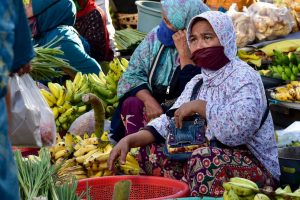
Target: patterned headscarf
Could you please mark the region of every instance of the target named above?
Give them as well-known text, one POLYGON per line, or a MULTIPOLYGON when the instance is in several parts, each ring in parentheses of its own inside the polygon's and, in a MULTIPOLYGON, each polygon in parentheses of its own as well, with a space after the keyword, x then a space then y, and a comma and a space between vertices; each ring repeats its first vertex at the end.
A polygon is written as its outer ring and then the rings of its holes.
POLYGON ((227 15, 221 12, 217 11, 208 11, 194 17, 189 24, 187 30, 187 37, 189 38, 191 33, 191 29, 194 24, 194 21, 199 18, 201 18, 205 19, 209 22, 217 36, 221 44, 224 48, 225 54, 230 60, 232 60, 236 58, 237 51, 236 40, 236 36, 233 24, 231 18, 227 15))
POLYGON ((161 2, 163 10, 164 10, 168 19, 176 30, 179 30, 187 28, 188 24, 192 18, 193 17, 200 13, 210 10, 202 1, 203 0, 162 0, 161 2))

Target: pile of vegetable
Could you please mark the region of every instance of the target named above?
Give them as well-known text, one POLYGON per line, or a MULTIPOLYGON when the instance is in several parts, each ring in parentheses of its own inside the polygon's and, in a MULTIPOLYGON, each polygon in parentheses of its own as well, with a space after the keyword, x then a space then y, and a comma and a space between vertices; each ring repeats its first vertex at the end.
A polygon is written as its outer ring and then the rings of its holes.
POLYGON ((63 56, 64 52, 58 47, 51 47, 54 45, 63 38, 56 39, 55 37, 55 39, 51 41, 47 44, 43 46, 34 46, 34 50, 36 54, 36 56, 32 59, 31 64, 32 70, 30 74, 34 80, 41 81, 49 81, 55 78, 57 78, 61 77, 67 73, 76 73, 76 69, 75 69, 71 66, 70 65, 67 60, 60 58, 60 56, 63 56))
MULTIPOLYGON (((20 191, 21 199, 25 200, 40 199, 48 199, 59 200, 63 199, 74 200, 80 200, 83 195, 89 196, 89 193, 84 193, 80 195, 76 195, 77 183, 74 179, 67 183, 60 185, 55 184, 56 182, 56 174, 60 167, 61 166, 57 166, 51 165, 50 160, 50 153, 46 148, 42 148, 39 153, 39 156, 35 156, 31 155, 26 158, 22 157, 21 152, 17 150, 14 154, 15 159, 17 164, 18 174, 17 174, 20 187, 20 191)), ((87 186, 87 191, 89 191, 88 188, 87 186)))
POLYGON ((116 46, 119 50, 123 50, 136 48, 141 41, 145 38, 146 34, 146 33, 141 32, 134 29, 128 28, 126 29, 116 31, 115 36, 116 46))

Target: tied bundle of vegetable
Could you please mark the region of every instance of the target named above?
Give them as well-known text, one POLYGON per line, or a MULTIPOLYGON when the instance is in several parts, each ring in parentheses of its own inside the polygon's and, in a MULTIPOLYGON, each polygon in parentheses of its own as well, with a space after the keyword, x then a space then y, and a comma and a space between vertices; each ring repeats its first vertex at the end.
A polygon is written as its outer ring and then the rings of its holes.
POLYGON ((134 29, 129 28, 121 30, 115 32, 115 39, 117 44, 117 48, 120 50, 122 50, 134 48, 145 38, 146 34, 146 33, 141 32, 134 29))
POLYGON ((32 70, 30 74, 34 80, 38 80, 51 81, 52 79, 61 77, 66 74, 64 73, 66 72, 72 74, 72 73, 76 73, 76 69, 70 66, 70 65, 67 60, 58 57, 64 55, 64 52, 58 47, 51 47, 62 39, 62 38, 57 39, 56 37, 52 40, 47 44, 43 46, 37 46, 37 44, 34 48, 36 55, 37 56, 33 58, 31 62, 32 70))

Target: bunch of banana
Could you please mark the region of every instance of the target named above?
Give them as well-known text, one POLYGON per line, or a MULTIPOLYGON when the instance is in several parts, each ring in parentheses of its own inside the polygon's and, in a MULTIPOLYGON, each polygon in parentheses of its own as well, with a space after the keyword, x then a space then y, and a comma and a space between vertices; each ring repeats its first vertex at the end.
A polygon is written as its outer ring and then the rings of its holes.
POLYGON ((56 136, 56 142, 55 146, 49 147, 49 149, 51 156, 52 162, 59 165, 59 164, 63 163, 66 160, 66 158, 67 160, 74 150, 73 145, 73 137, 71 134, 67 133, 64 138, 63 140, 58 133, 56 136))
POLYGON ((293 192, 292 191, 289 185, 288 185, 283 189, 280 187, 275 190, 275 199, 278 200, 283 200, 287 199, 296 200, 300 200, 300 189, 298 189, 293 192))
POLYGON ((78 72, 75 77, 73 83, 70 79, 65 82, 65 86, 62 86, 57 83, 48 82, 48 86, 49 90, 41 89, 40 91, 46 101, 52 110, 55 119, 58 132, 62 130, 67 130, 73 121, 78 117, 89 110, 88 106, 83 104, 81 100, 82 95, 89 92, 89 83, 88 76, 84 75, 80 72, 78 72))
POLYGON ((103 102, 105 107, 106 113, 106 118, 110 118, 118 104, 117 89, 118 82, 122 75, 126 70, 128 66, 128 62, 125 58, 121 58, 120 61, 118 58, 114 58, 109 64, 109 70, 106 76, 101 70, 98 77, 96 74, 90 74, 89 73, 88 78, 91 84, 91 88, 92 92, 96 94, 103 102))
POLYGON ((300 102, 300 82, 298 81, 291 81, 290 83, 283 87, 277 87, 274 92, 271 93, 272 98, 273 98, 280 101, 296 102, 300 102))
POLYGON ((130 152, 129 152, 126 157, 126 161, 124 165, 118 165, 118 167, 120 171, 121 174, 132 175, 139 175, 140 171, 139 163, 138 162, 134 155, 130 152))
POLYGON ((242 199, 247 200, 253 200, 255 196, 259 191, 257 184, 247 179, 242 178, 238 177, 232 177, 234 178, 230 178, 230 181, 222 184, 225 190, 223 196, 224 200, 238 200, 242 199))

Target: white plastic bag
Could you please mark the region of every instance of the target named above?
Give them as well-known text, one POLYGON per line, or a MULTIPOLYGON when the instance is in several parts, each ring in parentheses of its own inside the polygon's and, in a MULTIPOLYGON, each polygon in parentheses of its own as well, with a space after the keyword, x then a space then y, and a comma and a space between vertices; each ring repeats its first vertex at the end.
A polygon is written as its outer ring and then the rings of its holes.
POLYGON ((11 128, 12 132, 10 136, 11 141, 13 145, 20 146, 30 146, 35 147, 50 146, 55 144, 56 128, 53 114, 48 105, 43 98, 40 93, 35 83, 29 75, 26 74, 20 77, 16 75, 10 79, 10 83, 12 112, 12 126, 11 128))
POLYGON ((276 131, 278 136, 278 147, 284 147, 289 146, 293 144, 293 142, 300 142, 300 121, 296 121, 293 123, 285 129, 280 131, 276 131))

